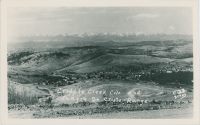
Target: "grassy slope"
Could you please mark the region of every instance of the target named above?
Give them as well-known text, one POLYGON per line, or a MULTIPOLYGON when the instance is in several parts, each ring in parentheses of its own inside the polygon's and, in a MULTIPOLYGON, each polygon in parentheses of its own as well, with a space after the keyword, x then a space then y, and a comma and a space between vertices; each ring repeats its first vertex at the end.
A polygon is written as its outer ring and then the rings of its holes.
POLYGON ((58 49, 53 51, 33 52, 25 52, 19 53, 14 56, 9 56, 8 61, 11 64, 13 68, 17 69, 17 72, 36 72, 36 74, 42 73, 59 72, 64 73, 69 70, 70 71, 81 73, 88 72, 103 70, 112 66, 127 66, 139 64, 143 64, 162 63, 166 62, 175 61, 179 62, 179 61, 188 63, 188 60, 183 60, 186 58, 192 58, 192 44, 184 41, 180 42, 174 41, 168 42, 170 41, 161 42, 163 41, 142 41, 144 42, 139 42, 132 46, 111 46, 107 47, 99 46, 72 47, 66 47, 62 49, 58 49), (146 54, 150 49, 153 56, 146 54), (170 57, 171 59, 167 58, 170 57))

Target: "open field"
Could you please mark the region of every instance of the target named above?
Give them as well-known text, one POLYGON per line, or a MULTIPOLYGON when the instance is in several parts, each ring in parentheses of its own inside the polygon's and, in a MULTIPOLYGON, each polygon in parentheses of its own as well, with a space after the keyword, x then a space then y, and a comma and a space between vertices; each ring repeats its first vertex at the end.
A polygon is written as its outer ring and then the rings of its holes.
MULTIPOLYGON (((55 117, 53 118, 57 118, 80 119, 160 119, 158 118, 167 119, 168 119, 186 118, 187 119, 192 118, 193 113, 192 111, 192 107, 185 107, 187 108, 175 109, 171 109, 153 110, 133 111, 119 112, 107 113, 89 114, 80 115, 66 116, 59 115, 59 114, 57 111, 58 115, 57 116, 52 114, 47 117, 50 118, 55 117)), ((34 118, 38 116, 36 115, 32 115, 38 111, 10 111, 9 113, 9 117, 12 118, 34 118)), ((44 116, 42 117, 40 114, 40 118, 46 117, 47 119, 46 115, 44 114, 43 114, 44 116)))

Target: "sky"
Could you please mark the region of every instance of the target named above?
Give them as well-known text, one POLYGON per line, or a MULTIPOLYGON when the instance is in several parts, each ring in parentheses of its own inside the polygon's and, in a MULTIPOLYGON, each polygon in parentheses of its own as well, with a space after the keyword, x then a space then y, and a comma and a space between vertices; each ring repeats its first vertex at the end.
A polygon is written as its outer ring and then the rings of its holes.
POLYGON ((120 33, 153 34, 187 34, 192 35, 192 9, 187 7, 121 7, 92 7, 71 7, 73 8, 65 7, 19 7, 17 8, 9 8, 7 16, 8 22, 8 36, 19 36, 42 35, 47 35, 70 34, 95 33, 120 33))

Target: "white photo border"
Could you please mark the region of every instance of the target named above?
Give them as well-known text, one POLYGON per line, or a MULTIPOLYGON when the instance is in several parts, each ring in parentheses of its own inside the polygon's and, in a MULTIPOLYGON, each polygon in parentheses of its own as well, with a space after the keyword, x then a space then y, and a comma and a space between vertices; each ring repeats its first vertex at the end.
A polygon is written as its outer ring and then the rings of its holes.
POLYGON ((176 125, 195 125, 200 123, 199 119, 200 115, 200 86, 199 81, 200 83, 200 47, 199 34, 198 27, 199 29, 198 14, 198 0, 2 0, 1 3, 1 45, 0 43, 1 50, 0 54, 1 64, 1 74, 0 78, 1 82, 0 91, 0 100, 1 104, 0 109, 0 124, 5 125, 21 125, 26 124, 24 125, 46 124, 50 125, 55 124, 75 124, 73 125, 84 124, 91 125, 96 124, 100 125, 105 124, 113 124, 117 125, 126 124, 137 124, 141 125, 146 124, 165 125, 169 124, 176 125), (10 7, 50 7, 55 7, 112 7, 191 7, 193 10, 193 51, 194 87, 194 99, 193 103, 194 107, 193 106, 194 113, 192 119, 14 119, 8 118, 7 83, 7 24, 7 19, 6 21, 7 13, 7 8, 10 7))

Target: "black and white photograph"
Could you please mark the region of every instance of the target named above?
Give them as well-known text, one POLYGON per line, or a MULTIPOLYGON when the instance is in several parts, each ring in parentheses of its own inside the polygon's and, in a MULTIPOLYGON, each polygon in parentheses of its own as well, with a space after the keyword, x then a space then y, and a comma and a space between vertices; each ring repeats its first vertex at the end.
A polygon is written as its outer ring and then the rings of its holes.
POLYGON ((19 7, 17 8, 8 8, 8 51, 7 55, 8 69, 8 113, 9 117, 20 118, 33 118, 37 119, 44 118, 86 119, 90 118, 95 119, 144 119, 148 118, 153 119, 164 118, 191 118, 193 113, 193 44, 192 21, 192 8, 188 7, 28 7, 19 7))
POLYGON ((199 50, 197 23, 196 0, 181 0, 177 2, 162 0, 154 0, 141 2, 134 0, 129 5, 124 2, 109 3, 97 2, 75 4, 71 1, 61 3, 57 2, 30 2, 25 1, 21 2, 9 2, 1 4, 1 15, 1 27, 1 59, 0 112, 1 122, 5 124, 13 125, 18 122, 28 123, 39 119, 38 123, 69 123, 79 124, 86 123, 86 119, 90 122, 102 124, 108 120, 113 120, 108 124, 132 123, 141 123, 149 120, 148 124, 153 123, 171 123, 175 124, 177 119, 177 123, 192 124, 199 123, 200 119, 198 117, 200 113, 199 108, 199 83, 200 56, 197 54, 199 50))

